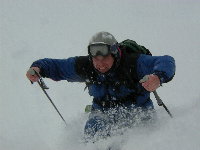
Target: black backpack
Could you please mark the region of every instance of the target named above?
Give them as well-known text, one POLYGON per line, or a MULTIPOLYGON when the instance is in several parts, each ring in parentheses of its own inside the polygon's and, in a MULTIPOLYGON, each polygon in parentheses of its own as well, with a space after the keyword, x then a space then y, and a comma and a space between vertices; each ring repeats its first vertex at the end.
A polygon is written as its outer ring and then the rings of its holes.
POLYGON ((144 46, 138 45, 135 41, 128 39, 126 40, 125 40, 120 43, 119 42, 119 46, 123 49, 121 50, 125 50, 127 52, 125 53, 132 54, 130 53, 141 54, 152 55, 150 51, 146 48, 144 46))
POLYGON ((152 56, 151 52, 146 48, 144 46, 138 45, 135 41, 128 39, 119 43, 119 47, 121 51, 122 55, 120 59, 120 66, 117 72, 119 77, 122 82, 125 81, 126 81, 127 86, 135 89, 137 87, 135 87, 139 81, 137 73, 137 60, 141 53, 142 54, 148 55, 152 56))

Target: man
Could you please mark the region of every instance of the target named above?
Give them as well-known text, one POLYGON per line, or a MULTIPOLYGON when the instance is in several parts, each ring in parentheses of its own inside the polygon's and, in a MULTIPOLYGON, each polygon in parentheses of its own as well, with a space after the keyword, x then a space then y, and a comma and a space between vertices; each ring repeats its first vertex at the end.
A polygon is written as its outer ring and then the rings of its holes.
MULTIPOLYGON (((88 88, 89 94, 93 96, 93 100, 91 112, 85 126, 85 134, 86 140, 96 141, 100 138, 104 138, 111 135, 116 131, 121 128, 131 127, 139 122, 146 122, 152 119, 155 113, 153 104, 150 98, 150 92, 154 91, 162 84, 170 81, 173 77, 175 73, 175 62, 173 58, 169 56, 153 56, 141 54, 127 54, 123 46, 119 44, 113 35, 107 32, 98 32, 91 39, 88 46, 88 56, 72 57, 65 59, 42 59, 34 62, 31 66, 31 68, 38 72, 43 77, 51 78, 56 81, 63 80, 67 80, 70 82, 85 82, 88 88), (148 80, 144 82, 139 82, 145 75, 148 75, 148 80)), ((27 78, 33 82, 38 81, 38 77, 27 72, 27 78)))

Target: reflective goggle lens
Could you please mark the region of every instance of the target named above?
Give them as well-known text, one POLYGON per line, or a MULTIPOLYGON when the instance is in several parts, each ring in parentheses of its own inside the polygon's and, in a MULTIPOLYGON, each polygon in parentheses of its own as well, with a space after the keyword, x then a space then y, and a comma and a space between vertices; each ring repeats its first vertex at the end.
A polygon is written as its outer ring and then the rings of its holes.
POLYGON ((89 51, 90 55, 94 57, 95 56, 101 55, 102 56, 106 56, 110 53, 110 49, 109 51, 110 47, 108 45, 102 44, 93 44, 95 45, 90 45, 89 47, 89 51))

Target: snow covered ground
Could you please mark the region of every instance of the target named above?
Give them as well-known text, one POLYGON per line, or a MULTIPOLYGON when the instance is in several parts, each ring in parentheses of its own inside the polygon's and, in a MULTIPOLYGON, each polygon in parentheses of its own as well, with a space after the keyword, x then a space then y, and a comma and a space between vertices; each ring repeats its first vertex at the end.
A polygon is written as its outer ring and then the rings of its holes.
POLYGON ((199 85, 200 81, 199 76, 200 70, 200 51, 199 47, 200 33, 200 1, 196 0, 189 1, 185 0, 180 1, 176 0, 154 0, 150 1, 138 0, 54 0, 0 0, 0 150, 94 150, 95 148, 104 149, 108 143, 118 143, 122 138, 125 142, 122 146, 122 150, 144 150, 148 149, 159 150, 175 150, 179 149, 184 150, 200 150, 200 89, 199 85), (52 98, 67 122, 67 128, 58 115, 37 84, 31 85, 24 75, 26 71, 34 60, 47 57, 54 58, 66 58, 73 56, 86 55, 88 42, 91 36, 98 31, 106 31, 110 32, 120 41, 129 38, 135 40, 140 44, 150 49, 154 55, 163 55, 167 54, 175 57, 177 68, 176 75, 173 81, 165 85, 157 91, 160 96, 173 114, 173 120, 169 117, 162 107, 157 106, 156 101, 154 100, 159 119, 157 127, 153 129, 149 128, 136 128, 131 130, 122 137, 114 137, 108 141, 102 141, 94 145, 87 145, 81 144, 81 138, 84 126, 87 116, 84 112, 85 105, 91 103, 92 98, 88 96, 87 92, 83 91, 85 85, 78 83, 56 82, 46 79, 44 80, 50 88, 48 92, 52 98))

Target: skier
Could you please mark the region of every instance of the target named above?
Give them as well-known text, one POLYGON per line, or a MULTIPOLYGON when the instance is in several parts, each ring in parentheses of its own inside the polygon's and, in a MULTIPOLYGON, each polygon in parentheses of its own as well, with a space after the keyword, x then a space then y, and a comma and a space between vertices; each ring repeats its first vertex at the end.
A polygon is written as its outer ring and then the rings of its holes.
MULTIPOLYGON (((153 56, 141 54, 127 54, 125 49, 117 41, 113 35, 107 32, 97 32, 91 39, 88 46, 88 56, 82 56, 72 57, 65 59, 51 59, 47 58, 38 60, 33 63, 30 68, 34 69, 37 72, 43 77, 50 78, 56 81, 62 80, 66 80, 70 82, 85 82, 89 92, 89 95, 93 96, 92 108, 88 119, 86 123, 84 132, 85 134, 85 139, 88 141, 92 140, 93 142, 101 138, 105 138, 111 135, 120 128, 130 127, 139 122, 146 122, 153 119, 155 115, 154 107, 151 99, 150 98, 150 92, 155 91, 161 84, 169 82, 173 77, 175 73, 175 60, 170 56, 153 56), (148 74, 148 80, 142 83, 139 81, 148 74)), ((27 72, 26 77, 33 82, 39 81, 38 75, 33 75, 27 72)))

